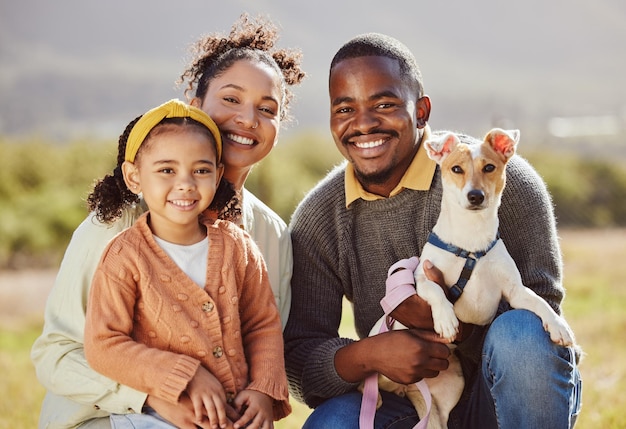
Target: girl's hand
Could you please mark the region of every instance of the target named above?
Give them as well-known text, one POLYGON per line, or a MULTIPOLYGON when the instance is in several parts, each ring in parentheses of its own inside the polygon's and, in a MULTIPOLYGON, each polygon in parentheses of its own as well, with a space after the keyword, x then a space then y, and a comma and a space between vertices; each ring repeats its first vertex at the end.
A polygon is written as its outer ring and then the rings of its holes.
POLYGON ((232 424, 227 417, 226 412, 226 398, 225 393, 221 384, 212 374, 203 367, 199 366, 197 372, 187 385, 186 391, 192 403, 197 423, 201 423, 206 415, 209 420, 211 428, 227 428, 232 424))
POLYGON ((253 390, 242 390, 235 398, 234 405, 242 416, 242 417, 233 424, 235 429, 245 427, 248 429, 273 429, 273 399, 266 394, 253 390))

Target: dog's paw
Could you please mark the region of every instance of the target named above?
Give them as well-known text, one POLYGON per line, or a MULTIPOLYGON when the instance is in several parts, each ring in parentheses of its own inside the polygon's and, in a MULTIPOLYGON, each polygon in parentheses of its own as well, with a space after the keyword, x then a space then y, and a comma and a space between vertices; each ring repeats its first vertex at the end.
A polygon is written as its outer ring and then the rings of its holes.
POLYGON ((459 322, 455 314, 452 306, 442 306, 436 311, 433 307, 432 317, 433 315, 434 327, 435 331, 442 337, 451 342, 454 340, 458 332, 459 322))
POLYGON ((557 317, 557 318, 549 322, 544 322, 544 328, 549 334, 552 341, 557 344, 567 347, 573 346, 575 341, 573 333, 565 321, 561 317, 557 317))

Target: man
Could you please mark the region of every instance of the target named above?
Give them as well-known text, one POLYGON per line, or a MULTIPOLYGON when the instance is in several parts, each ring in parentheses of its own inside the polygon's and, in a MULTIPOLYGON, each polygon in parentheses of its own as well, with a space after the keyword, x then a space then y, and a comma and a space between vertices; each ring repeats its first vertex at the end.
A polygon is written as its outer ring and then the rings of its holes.
MULTIPOLYGON (((370 330, 383 313, 380 302, 384 295, 388 268, 399 260, 419 254, 439 214, 441 198, 441 176, 434 162, 429 160, 421 144, 429 134, 430 99, 423 92, 421 76, 415 58, 405 46, 391 37, 368 33, 350 40, 337 52, 331 64, 329 84, 332 134, 337 146, 348 162, 329 173, 304 199, 295 212, 290 225, 294 256, 291 313, 284 333, 287 371, 293 397, 315 408, 304 428, 357 428, 362 395, 355 389, 368 375, 379 372, 395 381, 406 384, 436 375, 447 367, 448 347, 433 334, 430 307, 414 294, 391 312, 395 318, 412 329, 367 337, 370 330), (343 296, 352 303, 359 341, 338 337, 343 296)), ((466 381, 465 392, 449 418, 449 427, 470 428, 564 428, 573 426, 579 408, 580 382, 573 350, 552 344, 538 317, 525 310, 511 310, 503 303, 491 327, 464 327, 456 342, 466 381)), ((521 272, 524 284, 545 299, 558 313, 564 293, 561 281, 562 263, 550 197, 539 175, 522 159, 516 156, 507 166, 507 185, 500 210, 500 233, 521 272)), ((419 420, 409 401, 383 391, 383 404, 376 414, 375 428, 412 428, 419 420)))

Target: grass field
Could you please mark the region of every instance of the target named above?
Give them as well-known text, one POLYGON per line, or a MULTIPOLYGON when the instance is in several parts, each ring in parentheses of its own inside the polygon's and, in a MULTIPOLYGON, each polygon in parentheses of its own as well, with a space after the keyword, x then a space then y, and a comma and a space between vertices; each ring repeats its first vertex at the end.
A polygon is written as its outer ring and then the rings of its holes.
MULTIPOLYGON (((565 284, 568 292, 564 305, 565 314, 586 354, 580 368, 583 376, 583 408, 576 428, 622 429, 626 427, 626 398, 623 394, 626 390, 626 343, 624 334, 626 326, 626 230, 609 230, 605 231, 562 231, 562 246, 565 262, 565 284)), ((2 326, 0 332, 0 415, 0 429, 27 429, 36 427, 40 404, 45 393, 35 376, 29 357, 30 346, 41 330, 40 321, 28 321, 23 324, 2 326)), ((307 408, 292 401, 294 413, 286 419, 276 424, 277 429, 299 428, 309 412, 307 408)), ((346 318, 343 328, 344 332, 351 332, 351 318, 346 318)))

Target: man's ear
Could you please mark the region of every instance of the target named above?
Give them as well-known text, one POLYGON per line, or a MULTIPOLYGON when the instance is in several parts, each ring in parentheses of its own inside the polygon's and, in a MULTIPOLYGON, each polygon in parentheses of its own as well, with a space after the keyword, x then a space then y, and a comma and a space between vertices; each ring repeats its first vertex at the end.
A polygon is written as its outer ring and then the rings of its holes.
POLYGON ((417 128, 424 128, 428 121, 431 109, 431 104, 429 96, 425 95, 416 101, 416 122, 417 128))
POLYGON ((121 167, 125 183, 128 189, 135 194, 141 193, 141 187, 140 183, 138 170, 135 164, 129 161, 124 161, 121 167))

